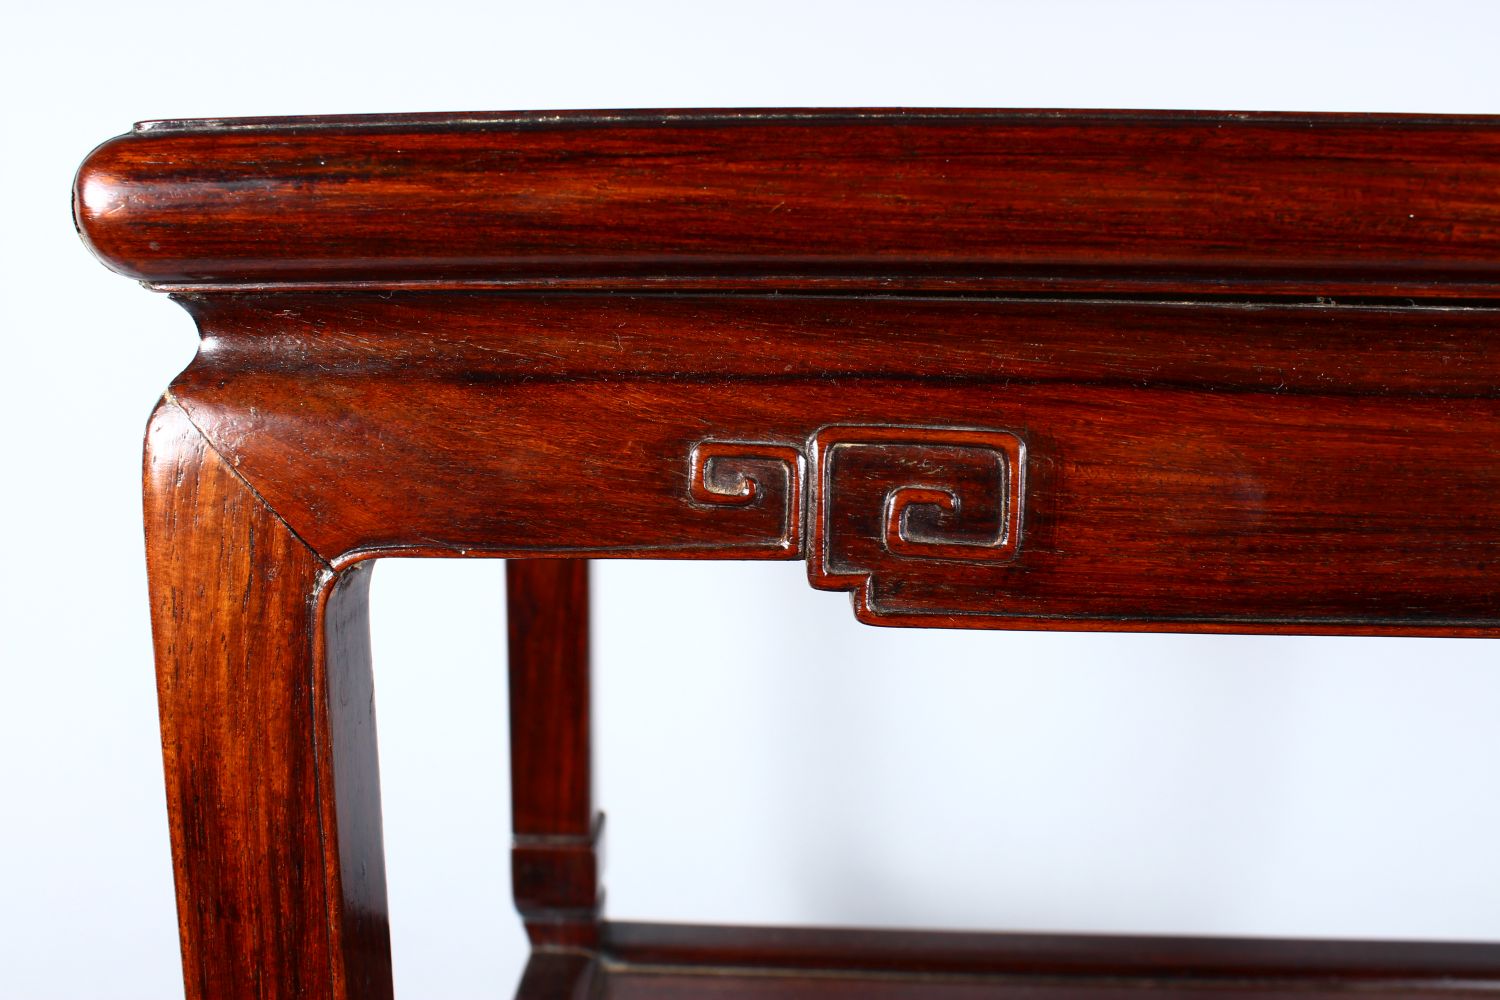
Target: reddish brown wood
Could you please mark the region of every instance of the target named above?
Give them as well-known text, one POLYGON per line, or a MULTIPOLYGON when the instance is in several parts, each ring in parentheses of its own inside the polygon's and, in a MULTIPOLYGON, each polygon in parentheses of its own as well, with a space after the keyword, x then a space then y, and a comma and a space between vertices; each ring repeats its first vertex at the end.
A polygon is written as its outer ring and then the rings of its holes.
POLYGON ((391 996, 390 967, 366 600, 369 573, 360 568, 335 574, 211 447, 170 398, 159 406, 148 431, 145 467, 146 521, 162 731, 187 995, 190 999, 307 997, 376 998, 391 996))
POLYGON ((949 1000, 1123 1000, 1144 995, 1186 999, 1236 997, 1242 1000, 1312 1000, 1356 996, 1440 998, 1500 996, 1500 946, 1479 944, 970 933, 606 923, 602 941, 606 978, 601 995, 610 998, 707 997, 740 1000, 853 997, 899 1000, 939 997, 949 1000))
POLYGON ((1500 945, 1472 943, 1221 938, 1132 935, 1061 935, 759 927, 728 927, 608 921, 604 926, 601 947, 610 964, 687 970, 715 968, 906 975, 1073 977, 1166 985, 1172 980, 1240 985, 1256 980, 1306 986, 1340 977, 1361 988, 1477 990, 1500 990, 1500 945))
POLYGON ((370 559, 388 555, 507 556, 509 584, 516 898, 536 949, 521 997, 968 997, 1021 998, 1443 996, 1500 997, 1500 946, 686 929, 598 923, 598 824, 590 788, 586 557, 806 558, 812 585, 850 590, 862 621, 898 625, 1500 636, 1500 118, 1123 113, 843 111, 454 116, 151 123, 96 150, 78 173, 74 210, 82 236, 109 266, 173 291, 198 321, 204 345, 155 415, 148 438, 146 508, 162 726, 188 996, 383 998, 390 984, 366 602, 370 559))
POLYGON ((1092 981, 1085 979, 969 979, 964 977, 807 973, 768 974, 759 970, 684 969, 680 970, 626 968, 611 971, 599 988, 602 1000, 867 1000, 1137 1000, 1143 995, 1185 1000, 1344 1000, 1355 997, 1398 997, 1404 1000, 1441 1000, 1488 995, 1434 985, 1414 988, 1407 985, 1371 990, 1330 981, 1284 984, 1259 981, 1201 983, 1193 981, 1092 981))
MULTIPOLYGON (((217 446, 319 553, 335 564, 379 554, 556 554, 706 558, 786 558, 803 552, 786 541, 801 514, 842 549, 810 560, 813 584, 855 588, 867 622, 1003 627, 1489 634, 1500 624, 1500 517, 1500 448, 1476 446, 1500 438, 1500 363, 1493 308, 775 298, 525 296, 499 293, 360 294, 203 295, 187 301, 205 333, 205 350, 172 390, 217 446), (783 484, 822 428, 889 424, 940 449, 972 428, 1025 444, 1024 491, 1015 545, 999 558, 889 551, 883 493, 907 486, 957 488, 958 461, 882 479, 869 469, 822 484, 809 470, 795 511, 783 484), (691 456, 726 446, 740 454, 721 487, 733 493, 749 473, 761 480, 754 494, 707 501, 691 456)), ((957 452, 892 451, 918 463, 957 452)))
POLYGON ((514 897, 534 945, 590 946, 595 942, 600 898, 597 847, 603 819, 594 809, 592 791, 588 561, 572 559, 547 559, 507 563, 512 806, 515 837, 512 866, 514 897))
POLYGON ((1103 290, 1232 290, 1259 287, 1314 293, 1492 295, 1500 286, 1500 119, 1339 115, 1174 114, 1157 112, 833 111, 425 116, 418 119, 155 123, 96 149, 79 174, 76 199, 79 227, 103 260, 132 277, 158 282, 398 280, 762 279, 779 286, 789 274, 828 281, 1047 289, 1057 282, 1103 290))
POLYGON ((798 446, 760 441, 706 441, 693 445, 689 454, 689 496, 696 505, 710 509, 721 507, 765 509, 773 519, 779 514, 779 526, 762 538, 746 542, 744 554, 749 558, 801 554, 803 546, 804 513, 802 502, 807 473, 807 460, 798 446))
POLYGON ((605 975, 600 967, 596 956, 580 952, 539 949, 532 953, 525 967, 514 1000, 598 1000, 605 985, 605 975))

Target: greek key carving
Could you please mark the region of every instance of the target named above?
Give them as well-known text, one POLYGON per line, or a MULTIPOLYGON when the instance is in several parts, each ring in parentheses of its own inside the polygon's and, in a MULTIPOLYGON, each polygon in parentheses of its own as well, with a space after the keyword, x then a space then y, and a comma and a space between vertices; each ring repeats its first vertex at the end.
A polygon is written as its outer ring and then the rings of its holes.
POLYGON ((689 491, 692 502, 701 506, 751 507, 775 505, 782 511, 780 536, 767 542, 781 551, 800 551, 802 543, 802 500, 805 476, 805 461, 801 450, 791 445, 756 442, 704 441, 694 446, 690 453, 689 491))
POLYGON ((1008 431, 969 428, 835 425, 815 431, 804 450, 790 444, 704 441, 691 450, 690 496, 696 505, 735 507, 772 503, 782 505, 784 532, 776 542, 784 550, 802 550, 803 495, 809 515, 806 554, 810 582, 817 588, 853 591, 857 612, 863 620, 878 620, 887 615, 955 613, 946 607, 893 605, 885 595, 902 593, 907 583, 941 574, 965 575, 960 564, 1001 567, 1019 558, 1025 491, 1025 444, 1008 431))
MULTIPOLYGON (((935 427, 835 426, 820 429, 811 440, 814 511, 808 555, 810 581, 816 588, 853 590, 861 618, 878 618, 882 612, 882 593, 900 590, 903 579, 935 570, 934 563, 1009 563, 1017 558, 1021 541, 1026 449, 1018 436, 1005 431, 935 427)), ((950 609, 932 608, 919 610, 939 614, 950 609)))

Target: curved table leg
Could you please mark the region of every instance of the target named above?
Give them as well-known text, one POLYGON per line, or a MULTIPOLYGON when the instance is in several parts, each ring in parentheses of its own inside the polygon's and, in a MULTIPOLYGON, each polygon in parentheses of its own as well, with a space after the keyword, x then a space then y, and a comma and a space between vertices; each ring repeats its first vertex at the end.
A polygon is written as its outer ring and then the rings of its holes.
POLYGON ((302 997, 372 1000, 391 997, 390 957, 367 613, 368 563, 334 574, 207 442, 170 397, 158 407, 148 431, 145 470, 145 511, 159 698, 186 990, 189 1000, 302 997))

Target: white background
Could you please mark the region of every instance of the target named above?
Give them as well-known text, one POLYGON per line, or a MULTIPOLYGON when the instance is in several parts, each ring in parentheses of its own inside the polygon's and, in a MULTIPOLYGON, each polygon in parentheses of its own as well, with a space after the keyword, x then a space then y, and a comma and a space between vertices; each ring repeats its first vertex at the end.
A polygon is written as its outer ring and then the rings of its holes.
MULTIPOLYGON (((74 237, 67 210, 70 175, 91 146, 142 118, 391 111, 722 106, 891 105, 1500 112, 1500 7, 1486 3, 1165 2, 624 4, 32 2, 9 9, 0 42, 4 80, 3 229, 4 580, 0 715, 0 996, 165 998, 181 993, 139 526, 138 447, 147 411, 196 343, 185 313, 96 265, 74 237)), ((596 572, 599 796, 609 815, 608 912, 619 917, 968 927, 1500 939, 1500 653, 1480 641, 923 633, 858 628, 841 596, 810 592, 799 565, 609 563, 596 572)), ((405 997, 502 997, 512 990, 525 950, 509 901, 500 562, 385 562, 375 574, 375 646, 397 987, 405 997)))

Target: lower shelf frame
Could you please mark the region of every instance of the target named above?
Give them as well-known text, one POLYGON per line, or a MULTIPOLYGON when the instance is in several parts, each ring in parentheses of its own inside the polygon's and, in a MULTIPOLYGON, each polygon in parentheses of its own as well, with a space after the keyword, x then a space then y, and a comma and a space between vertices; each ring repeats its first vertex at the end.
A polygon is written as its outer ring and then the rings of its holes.
POLYGON ((1182 1000, 1320 1000, 1333 997, 1500 998, 1500 944, 1464 942, 1306 940, 1115 935, 1073 935, 717 926, 606 921, 597 951, 537 950, 532 954, 517 994, 518 1000, 798 1000, 805 998, 867 998, 871 1000, 1116 1000, 1148 994, 1182 1000))

